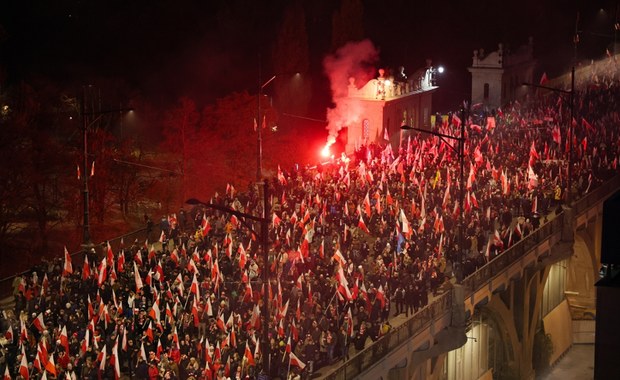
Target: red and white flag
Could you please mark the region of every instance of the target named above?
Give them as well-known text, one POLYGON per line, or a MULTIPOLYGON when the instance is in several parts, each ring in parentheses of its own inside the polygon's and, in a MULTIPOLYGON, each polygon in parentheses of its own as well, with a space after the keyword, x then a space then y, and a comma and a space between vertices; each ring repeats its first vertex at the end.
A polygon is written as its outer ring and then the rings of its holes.
POLYGON ((19 370, 20 375, 25 379, 27 380, 29 379, 29 375, 28 362, 27 360, 25 350, 23 345, 22 348, 22 352, 20 365, 19 370))
POLYGON ((73 270, 71 258, 65 245, 64 250, 64 261, 63 272, 63 276, 67 276, 73 273, 73 270))
POLYGON ((290 365, 296 366, 300 368, 302 370, 305 368, 306 364, 301 361, 293 352, 290 352, 289 355, 290 365))
POLYGON ((34 319, 33 324, 41 333, 45 328, 45 322, 43 316, 43 312, 39 313, 37 317, 34 319))

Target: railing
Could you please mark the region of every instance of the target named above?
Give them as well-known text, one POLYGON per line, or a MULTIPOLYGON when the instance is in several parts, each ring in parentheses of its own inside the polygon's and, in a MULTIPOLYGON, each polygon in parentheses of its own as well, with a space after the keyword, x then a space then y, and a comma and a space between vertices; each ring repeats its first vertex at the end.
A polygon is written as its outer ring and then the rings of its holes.
POLYGON ((430 326, 434 320, 450 311, 452 303, 452 290, 440 296, 432 303, 422 309, 402 324, 392 329, 384 336, 366 348, 355 354, 348 360, 328 374, 324 379, 335 380, 349 379, 361 374, 385 357, 388 353, 417 335, 430 326))
MULTIPOLYGON (((126 248, 132 245, 137 238, 139 242, 142 245, 146 239, 146 228, 142 228, 109 240, 111 246, 114 252, 119 252, 122 239, 126 248)), ((0 299, 5 299, 12 296, 13 288, 13 282, 16 277, 29 274, 32 272, 32 268, 28 270, 6 278, 0 279, 0 299)), ((75 269, 82 266, 86 251, 83 249, 71 254, 73 268, 75 269)), ((98 255, 103 253, 105 246, 102 244, 98 244, 93 246, 98 255)), ((60 257, 56 257, 49 260, 55 260, 60 257)))
MULTIPOLYGON (((399 327, 395 328, 383 337, 355 355, 328 374, 324 379, 335 380, 341 380, 350 379, 360 375, 381 360, 391 351, 428 328, 433 320, 449 310, 451 305, 453 295, 451 290, 440 297, 414 315, 399 327)), ((463 280, 462 285, 466 292, 465 297, 469 296, 494 277, 504 271, 513 263, 528 253, 554 234, 562 232, 565 214, 561 212, 552 220, 546 223, 515 244, 491 261, 463 280)), ((575 217, 597 204, 620 188, 620 176, 615 176, 573 203, 575 217)))
POLYGON ((535 248, 555 233, 561 233, 564 219, 564 214, 560 213, 552 220, 546 223, 519 241, 485 265, 463 280, 462 284, 466 291, 474 292, 482 286, 490 281, 491 279, 505 270, 516 261, 535 248))

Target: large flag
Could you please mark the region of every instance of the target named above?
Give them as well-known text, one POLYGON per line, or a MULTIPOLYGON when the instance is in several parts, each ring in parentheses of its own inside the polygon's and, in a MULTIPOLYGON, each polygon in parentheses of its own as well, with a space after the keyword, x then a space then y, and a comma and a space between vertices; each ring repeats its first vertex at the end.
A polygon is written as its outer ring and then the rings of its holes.
POLYGON ((39 313, 37 317, 34 319, 33 324, 41 333, 45 328, 45 322, 43 316, 43 312, 39 313))
POLYGON ((298 367, 302 370, 305 368, 306 364, 301 361, 293 352, 290 352, 289 356, 290 364, 298 367))

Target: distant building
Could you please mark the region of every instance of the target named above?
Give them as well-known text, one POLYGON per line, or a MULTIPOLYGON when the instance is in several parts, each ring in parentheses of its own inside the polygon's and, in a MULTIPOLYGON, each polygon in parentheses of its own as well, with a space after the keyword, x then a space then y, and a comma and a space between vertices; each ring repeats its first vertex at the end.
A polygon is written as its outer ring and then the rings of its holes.
POLYGON ((395 81, 393 77, 387 77, 383 69, 379 69, 379 76, 363 84, 359 89, 353 78, 349 78, 348 94, 346 98, 342 100, 341 105, 344 111, 357 115, 356 120, 345 127, 346 131, 341 131, 341 139, 345 139, 344 143, 347 154, 353 152, 356 146, 375 142, 385 144, 388 138, 394 148, 398 148, 402 136, 400 127, 405 124, 418 128, 425 128, 430 129, 432 98, 432 93, 438 88, 434 82, 435 69, 427 60, 427 67, 418 71, 421 75, 415 75, 408 78, 400 67, 395 81))
POLYGON ((498 50, 487 54, 483 49, 474 50, 472 60, 472 66, 468 68, 472 76, 472 87, 471 100, 472 104, 481 103, 488 108, 493 109, 501 106, 524 95, 527 90, 522 87, 523 82, 533 83, 533 73, 536 62, 533 57, 533 41, 531 37, 529 43, 512 52, 501 44, 498 45, 498 50))

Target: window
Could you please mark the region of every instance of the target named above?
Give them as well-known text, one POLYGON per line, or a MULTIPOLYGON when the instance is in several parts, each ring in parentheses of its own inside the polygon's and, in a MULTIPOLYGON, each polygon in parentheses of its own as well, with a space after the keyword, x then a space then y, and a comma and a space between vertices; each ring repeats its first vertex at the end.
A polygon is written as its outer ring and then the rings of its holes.
POLYGON ((486 83, 484 85, 484 92, 483 96, 484 100, 488 100, 489 98, 489 85, 490 84, 486 83))

